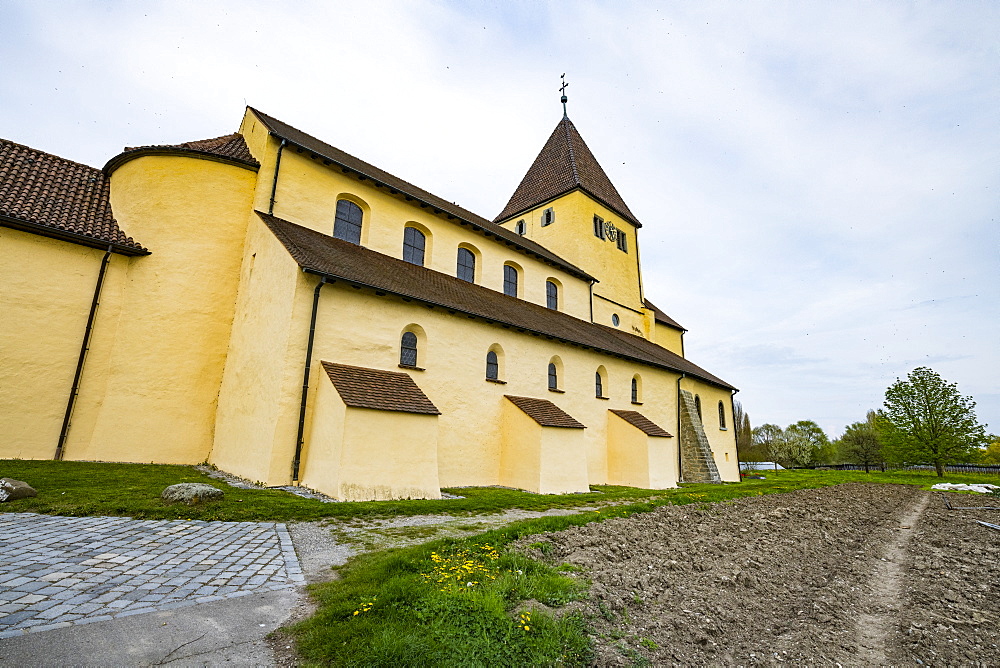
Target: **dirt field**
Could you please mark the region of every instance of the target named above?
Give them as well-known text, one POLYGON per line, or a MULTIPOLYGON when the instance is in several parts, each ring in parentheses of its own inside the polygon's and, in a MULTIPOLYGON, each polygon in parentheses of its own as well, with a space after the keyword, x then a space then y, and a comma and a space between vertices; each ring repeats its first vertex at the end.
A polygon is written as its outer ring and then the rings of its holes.
MULTIPOLYGON (((553 545, 546 558, 583 567, 582 576, 592 580, 591 599, 583 605, 596 627, 597 665, 752 665, 797 662, 812 665, 885 665, 1000 666, 1000 532, 975 523, 977 519, 1000 525, 1000 510, 946 510, 942 495, 904 486, 850 484, 822 489, 764 496, 713 505, 667 506, 652 512, 526 539, 522 545, 545 541, 553 545)), ((979 495, 946 495, 955 506, 1000 506, 996 499, 979 495)))

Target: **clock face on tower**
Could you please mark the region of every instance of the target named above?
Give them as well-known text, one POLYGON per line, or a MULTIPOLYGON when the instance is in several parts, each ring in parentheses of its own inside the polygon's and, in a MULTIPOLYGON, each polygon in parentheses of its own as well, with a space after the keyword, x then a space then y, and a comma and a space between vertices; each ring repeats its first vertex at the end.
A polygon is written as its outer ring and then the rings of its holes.
POLYGON ((612 242, 616 240, 618 235, 618 231, 616 227, 609 221, 605 222, 605 230, 607 239, 612 242))

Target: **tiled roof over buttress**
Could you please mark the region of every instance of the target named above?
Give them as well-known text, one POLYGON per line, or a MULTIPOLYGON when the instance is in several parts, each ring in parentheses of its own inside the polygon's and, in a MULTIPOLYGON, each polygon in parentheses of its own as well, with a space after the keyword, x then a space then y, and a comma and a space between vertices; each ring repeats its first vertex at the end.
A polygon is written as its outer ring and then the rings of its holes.
POLYGON ((145 249, 120 229, 111 211, 108 180, 100 170, 0 138, 0 224, 5 226, 95 247, 112 246, 116 252, 135 255, 148 253, 145 249))

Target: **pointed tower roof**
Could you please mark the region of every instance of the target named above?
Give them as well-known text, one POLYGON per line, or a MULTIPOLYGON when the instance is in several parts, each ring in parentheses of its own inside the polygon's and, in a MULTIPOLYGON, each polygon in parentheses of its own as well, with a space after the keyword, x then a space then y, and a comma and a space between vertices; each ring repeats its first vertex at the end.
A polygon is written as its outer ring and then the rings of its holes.
POLYGON ((642 227, 626 204, 569 118, 564 116, 558 124, 504 209, 493 222, 499 222, 510 218, 578 188, 609 208, 637 227, 642 227))

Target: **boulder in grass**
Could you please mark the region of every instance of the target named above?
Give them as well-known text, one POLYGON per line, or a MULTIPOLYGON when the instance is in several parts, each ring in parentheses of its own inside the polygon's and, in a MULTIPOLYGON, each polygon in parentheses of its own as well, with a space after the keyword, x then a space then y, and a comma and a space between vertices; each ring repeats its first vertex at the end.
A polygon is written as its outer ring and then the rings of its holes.
POLYGON ((180 483, 168 487, 161 493, 161 498, 168 502, 180 502, 192 505, 205 501, 219 500, 223 498, 224 492, 216 487, 202 483, 180 483))
POLYGON ((0 502, 6 502, 24 498, 37 497, 37 491, 25 482, 9 478, 2 478, 0 481, 0 502))

